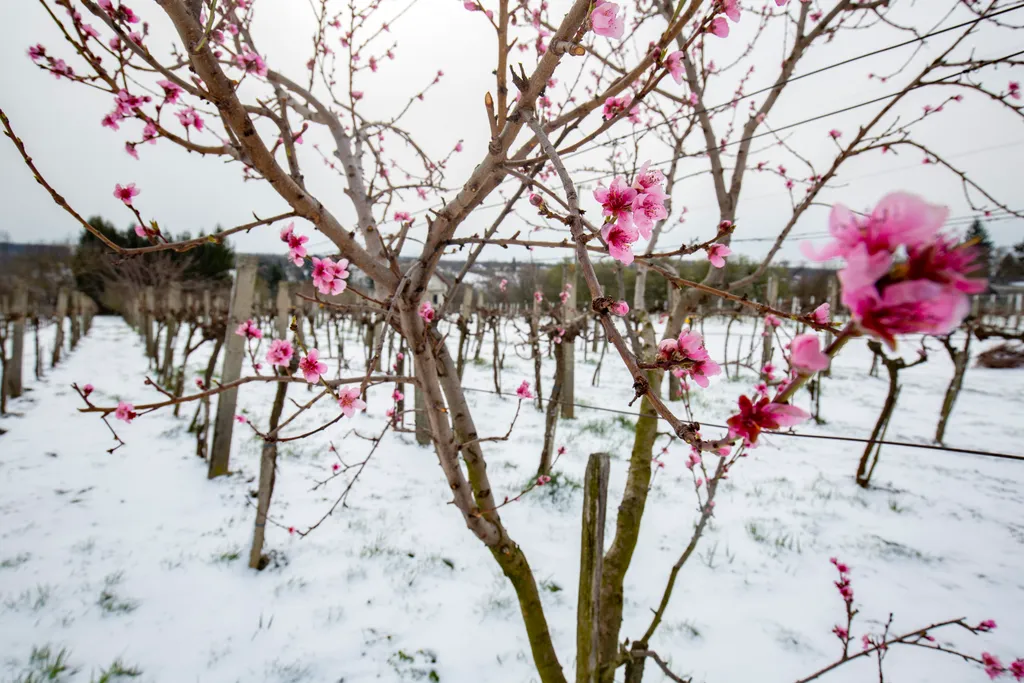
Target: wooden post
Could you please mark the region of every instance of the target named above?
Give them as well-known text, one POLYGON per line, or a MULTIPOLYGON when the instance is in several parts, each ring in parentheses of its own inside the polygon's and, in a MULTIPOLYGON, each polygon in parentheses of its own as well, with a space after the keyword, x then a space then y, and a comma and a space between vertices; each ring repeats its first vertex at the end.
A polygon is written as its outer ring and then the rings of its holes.
POLYGON ((577 611, 577 683, 597 683, 599 667, 600 598, 603 568, 604 541, 610 462, 609 454, 604 453, 590 454, 585 473, 583 509, 581 532, 581 544, 579 589, 577 611))
MULTIPOLYGON (((763 337, 761 367, 771 362, 773 355, 774 330, 770 325, 762 324, 763 328, 763 337)), ((768 305, 774 307, 774 303, 777 299, 778 295, 778 282, 775 276, 773 275, 768 278, 766 297, 768 305)), ((763 381, 768 378, 762 377, 763 381)))
MULTIPOLYGON (((233 288, 224 341, 225 352, 221 375, 222 385, 239 379, 245 352, 245 339, 235 333, 236 328, 249 317, 251 311, 257 266, 257 258, 249 256, 238 256, 237 261, 237 272, 233 288)), ((210 453, 208 475, 211 479, 228 473, 231 441, 237 400, 237 387, 219 394, 212 447, 210 453)))
POLYGON ((282 280, 278 282, 278 287, 276 299, 277 316, 276 317, 276 331, 278 339, 287 339, 290 321, 291 303, 290 284, 282 280))
POLYGON ((166 324, 165 328, 166 332, 162 362, 162 367, 160 374, 163 382, 167 383, 171 378, 173 371, 174 345, 178 330, 178 317, 181 307, 181 289, 179 283, 174 283, 167 289, 165 305, 166 324))
POLYGON ((4 379, 7 385, 7 395, 12 398, 17 398, 23 394, 23 359, 25 322, 28 310, 27 291, 24 285, 20 283, 15 283, 11 305, 10 314, 13 323, 11 330, 11 357, 8 362, 4 379))
POLYGON ((51 360, 51 367, 56 366, 60 360, 64 339, 64 320, 67 315, 68 294, 66 290, 61 288, 58 292, 55 314, 55 321, 56 325, 54 345, 51 360))
MULTIPOLYGON (((572 339, 562 342, 564 357, 562 389, 561 418, 566 419, 575 419, 574 408, 575 399, 574 384, 575 352, 575 334, 572 339)), ((564 306, 563 324, 567 326, 576 315, 576 281, 577 265, 575 261, 565 264, 563 272, 563 288, 568 287, 568 297, 564 306)))
POLYGON ((77 345, 81 335, 81 329, 79 311, 81 304, 80 300, 81 296, 79 292, 76 291, 71 293, 69 314, 71 323, 71 348, 74 349, 77 345))

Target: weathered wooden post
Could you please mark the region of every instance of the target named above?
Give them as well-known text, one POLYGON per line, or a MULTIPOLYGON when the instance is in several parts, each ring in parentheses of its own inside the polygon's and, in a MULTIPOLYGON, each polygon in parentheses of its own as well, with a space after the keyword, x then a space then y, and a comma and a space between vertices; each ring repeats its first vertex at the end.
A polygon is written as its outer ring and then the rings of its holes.
POLYGON ((7 395, 12 398, 17 398, 23 394, 23 361, 25 322, 28 310, 27 290, 22 283, 16 281, 11 301, 10 316, 12 322, 11 331, 11 356, 7 364, 5 379, 7 386, 7 395))
POLYGON ((603 453, 590 454, 585 473, 581 539, 579 588, 577 610, 577 646, 576 683, 598 683, 599 658, 600 601, 604 551, 604 537, 610 464, 609 454, 603 453))
MULTIPOLYGON (((562 342, 564 357, 562 389, 561 418, 566 419, 575 419, 574 408, 575 399, 574 384, 575 352, 575 334, 571 339, 562 342)), ((575 260, 564 265, 563 272, 563 290, 567 289, 568 296, 563 307, 563 325, 568 325, 576 315, 576 282, 577 264, 575 260)))
POLYGON ((70 302, 70 308, 69 313, 71 325, 71 348, 74 349, 77 345, 80 339, 82 331, 81 328, 79 312, 81 305, 81 294, 76 291, 71 293, 70 302))
POLYGON ((62 349, 64 341, 64 320, 67 315, 68 299, 68 294, 66 290, 62 288, 58 292, 55 313, 55 322, 56 326, 54 342, 54 346, 51 359, 51 367, 56 366, 60 361, 62 349))
POLYGON ((168 382, 173 372, 174 345, 177 336, 179 323, 178 319, 181 306, 181 288, 179 283, 172 283, 167 291, 164 309, 167 320, 165 328, 166 332, 162 362, 162 367, 160 375, 164 383, 168 382))
MULTIPOLYGON (((774 329, 773 327, 764 323, 762 317, 763 337, 761 367, 771 362, 773 355, 774 329)), ((769 306, 775 308, 774 303, 777 299, 778 295, 778 282, 775 276, 773 275, 769 277, 767 284, 766 299, 769 306)), ((763 381, 768 378, 762 377, 763 381)))
MULTIPOLYGON (((668 383, 669 401, 678 401, 682 400, 682 384, 680 379, 670 372, 668 373, 668 383)), ((679 304, 682 293, 672 282, 667 283, 668 289, 668 309, 670 313, 674 311, 679 304)))
POLYGON ((282 280, 278 282, 277 288, 276 305, 277 310, 276 323, 276 331, 278 339, 286 339, 288 334, 291 308, 291 297, 289 283, 282 280))
POLYGON ((142 332, 145 340, 146 355, 151 361, 156 355, 156 340, 153 327, 156 323, 154 319, 155 311, 155 293, 153 287, 146 287, 143 291, 142 317, 143 323, 143 328, 142 332))
MULTIPOLYGON (((221 375, 221 384, 226 384, 239 379, 245 351, 245 338, 235 334, 236 328, 250 316, 257 268, 257 258, 250 256, 238 256, 237 261, 237 271, 233 288, 223 344, 225 352, 221 375)), ((232 388, 219 394, 212 447, 210 453, 208 475, 211 479, 228 473, 231 441, 237 401, 237 388, 232 388)))

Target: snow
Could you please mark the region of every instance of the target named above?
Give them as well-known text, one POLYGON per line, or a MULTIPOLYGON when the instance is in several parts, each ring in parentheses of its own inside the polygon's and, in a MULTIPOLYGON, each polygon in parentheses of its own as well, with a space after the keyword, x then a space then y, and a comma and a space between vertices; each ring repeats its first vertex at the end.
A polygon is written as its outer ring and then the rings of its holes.
MULTIPOLYGON (((368 412, 305 440, 282 445, 271 516, 266 546, 279 560, 262 573, 247 569, 261 443, 245 425, 235 425, 231 476, 209 481, 187 429, 191 408, 175 420, 167 410, 113 426, 128 444, 112 453, 111 433, 95 415, 83 415, 70 382, 94 383, 96 404, 153 399, 142 342, 119 318, 99 318, 74 352, 37 382, 26 359, 27 394, 9 407, 20 414, 0 419, 0 498, 0 680, 20 680, 33 647, 66 648, 71 669, 56 680, 91 682, 116 659, 141 670, 140 681, 238 681, 325 682, 428 680, 525 682, 537 680, 514 592, 483 545, 463 526, 431 448, 417 446, 411 434, 388 433, 343 506, 304 539, 286 528, 306 529, 323 516, 346 485, 347 476, 311 491, 331 474, 333 442, 347 464, 364 458, 381 429, 392 386, 371 389, 368 412)), ((1000 628, 981 637, 952 632, 940 636, 977 655, 986 649, 1008 661, 1024 653, 1024 462, 902 447, 884 446, 872 489, 860 489, 852 480, 863 444, 769 435, 721 486, 712 527, 683 571, 661 628, 649 644, 679 673, 701 681, 793 681, 834 661, 840 648, 830 629, 845 618, 829 556, 850 563, 858 615, 853 636, 877 631, 892 611, 896 632, 955 617, 996 620, 1000 628)), ((558 462, 556 482, 502 508, 502 519, 534 568, 563 670, 573 677, 581 495, 578 489, 589 452, 612 454, 607 539, 610 543, 632 442, 632 418, 580 407, 575 420, 559 422, 557 443, 568 450, 558 462)), ((638 546, 627 579, 622 639, 641 636, 698 514, 684 448, 675 443, 654 481, 638 546)), ((970 368, 946 435, 950 446, 1021 454, 1024 371, 970 368)), ((865 437, 885 397, 886 379, 867 377, 871 353, 857 340, 837 360, 822 397, 823 426, 803 425, 799 432, 865 437)), ((929 444, 952 366, 944 350, 933 341, 929 362, 900 374, 904 387, 887 438, 929 444)), ((525 404, 510 441, 485 444, 496 498, 519 494, 536 470, 543 437, 543 414, 525 404)), ((514 387, 533 376, 532 363, 507 346, 501 381, 506 397, 474 391, 468 395, 481 436, 503 435, 515 410, 514 387)), ((903 682, 988 680, 981 670, 949 655, 894 648, 885 659, 889 678, 903 682)), ((630 382, 611 350, 605 357, 598 387, 589 386, 596 354, 577 347, 577 403, 629 412, 630 382)), ((719 377, 693 397, 694 418, 721 425, 754 376, 748 372, 740 382, 719 377)), ((239 393, 239 410, 265 427, 273 388, 246 384, 239 393)), ((821 679, 844 682, 874 680, 874 664, 864 658, 821 679)), ((467 363, 464 386, 493 391, 490 364, 467 363)), ((336 407, 326 404, 295 420, 294 433, 313 428, 335 416, 336 407)), ((705 331, 712 356, 721 359, 725 325, 708 320, 705 331)), ((345 342, 353 374, 361 368, 362 347, 350 336, 345 342)), ((187 385, 206 363, 201 353, 191 357, 187 385)), ((308 389, 294 384, 288 397, 308 401, 308 389)), ((735 355, 738 326, 732 326, 730 357, 735 355)), ((646 681, 664 680, 650 663, 646 681)), ((554 362, 545 359, 545 394, 554 362)), ((917 345, 907 342, 901 348, 912 358, 917 345)))

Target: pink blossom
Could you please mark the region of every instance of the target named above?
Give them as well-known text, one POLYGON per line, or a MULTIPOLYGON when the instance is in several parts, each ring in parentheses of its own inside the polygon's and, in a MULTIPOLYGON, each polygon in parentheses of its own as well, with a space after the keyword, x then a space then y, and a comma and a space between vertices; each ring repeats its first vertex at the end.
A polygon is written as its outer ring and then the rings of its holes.
POLYGON ((194 127, 197 132, 202 132, 204 125, 203 120, 197 111, 191 107, 186 107, 175 113, 182 126, 186 128, 186 132, 190 127, 194 127))
POLYGON ((991 680, 999 677, 1007 670, 1003 666, 999 658, 987 652, 981 652, 981 658, 985 672, 991 680))
POLYGON ((667 195, 661 190, 661 186, 665 181, 665 175, 658 169, 654 168, 650 168, 651 162, 648 160, 643 163, 637 173, 631 188, 636 190, 638 194, 647 193, 652 193, 662 199, 666 199, 667 195))
POLYGON ((609 188, 598 187, 593 193, 594 197, 603 207, 602 215, 611 216, 617 220, 624 223, 628 226, 632 225, 633 202, 637 195, 637 191, 627 185, 623 177, 615 177, 609 188))
POLYGON ((156 139, 158 136, 158 130, 156 126, 153 122, 147 122, 143 130, 143 140, 151 144, 155 144, 156 139))
POLYGON ((895 192, 884 197, 867 218, 860 217, 841 204, 834 204, 829 219, 829 229, 834 241, 817 252, 806 242, 800 245, 804 255, 814 261, 823 261, 839 256, 845 257, 859 245, 864 245, 869 255, 885 251, 892 253, 899 246, 915 247, 927 244, 933 240, 948 216, 948 208, 929 204, 918 197, 907 193, 895 192))
POLYGON ((766 326, 777 327, 781 325, 781 321, 778 317, 773 314, 767 314, 764 319, 764 325, 766 326))
POLYGON ((135 183, 130 183, 123 187, 119 184, 115 184, 114 196, 122 201, 127 206, 132 206, 132 202, 134 197, 141 193, 135 186, 135 183))
POLYGON ((119 401, 118 405, 115 411, 115 418, 123 421, 129 424, 137 416, 133 404, 125 401, 119 401))
POLYGON ((831 631, 840 639, 844 641, 849 640, 849 634, 847 629, 838 625, 836 625, 831 631))
POLYGON ((677 346, 680 353, 686 357, 692 359, 704 359, 709 357, 704 345, 702 335, 688 330, 683 330, 680 334, 677 340, 677 346))
POLYGON ((809 316, 812 321, 821 325, 827 325, 830 321, 830 304, 826 302, 818 306, 809 316))
POLYGON ((547 475, 538 476, 536 481, 538 486, 542 486, 551 482, 551 477, 547 475))
POLYGON ((658 345, 658 354, 660 359, 672 361, 676 359, 676 355, 679 351, 677 339, 668 338, 660 341, 658 345))
POLYGON ((591 15, 591 25, 595 34, 611 38, 621 38, 624 32, 625 24, 623 17, 618 15, 619 7, 616 3, 598 0, 594 9, 591 15))
POLYGON ((655 221, 667 218, 668 213, 664 205, 665 196, 656 185, 651 192, 638 193, 633 202, 633 221, 641 236, 645 239, 650 239, 655 221))
POLYGON ((139 160, 139 156, 136 150, 136 143, 126 142, 125 145, 125 151, 136 160, 139 160))
POLYGON ((829 136, 833 138, 833 139, 837 139, 841 137, 842 133, 837 129, 831 129, 829 132, 829 136))
POLYGON ((302 266, 307 255, 307 251, 304 245, 308 242, 309 236, 294 234, 294 224, 291 223, 281 231, 281 239, 287 243, 289 247, 289 257, 296 266, 302 266))
POLYGON ((717 268, 723 268, 725 265, 725 258, 733 253, 728 246, 718 243, 714 243, 705 248, 711 265, 717 268))
POLYGON ((726 38, 729 34, 729 28, 728 23, 725 17, 718 16, 713 19, 710 24, 709 29, 710 32, 720 38, 726 38))
POLYGON ((795 337, 790 345, 792 366, 802 372, 811 373, 826 369, 829 365, 830 361, 829 357, 820 350, 820 343, 816 334, 806 333, 795 337))
POLYGON ((252 319, 249 319, 240 324, 236 330, 236 335, 244 337, 247 339, 257 339, 262 338, 263 335, 261 330, 255 324, 252 319))
POLYGON ((850 291, 873 285, 877 281, 890 270, 893 260, 893 254, 884 250, 871 254, 866 244, 858 244, 845 254, 846 266, 838 272, 838 278, 842 286, 843 291, 850 291))
POLYGON ((360 392, 358 388, 354 387, 349 387, 340 390, 338 394, 338 404, 344 416, 348 417, 352 417, 357 410, 362 410, 366 408, 366 403, 360 399, 360 392))
POLYGON ((499 287, 500 291, 505 292, 507 291, 508 280, 504 278, 499 282, 499 287))
POLYGON ((677 51, 666 56, 664 64, 668 72, 677 84, 681 84, 684 76, 683 59, 683 55, 682 51, 677 51))
POLYGON ((1009 670, 1014 679, 1018 681, 1024 680, 1024 659, 1017 659, 1011 663, 1009 670))
POLYGON ((73 69, 67 65, 63 59, 54 59, 51 66, 51 70, 55 77, 59 80, 62 76, 70 78, 74 75, 73 69))
POLYGON ((769 380, 774 379, 774 374, 776 367, 770 362, 765 364, 762 368, 761 373, 769 380))
POLYGON ((989 619, 981 622, 975 627, 977 631, 988 632, 996 629, 996 621, 989 619))
POLYGON ((407 212, 401 211, 399 212, 395 212, 394 216, 394 220, 400 222, 407 222, 412 220, 411 215, 407 212))
POLYGON ((306 356, 301 359, 298 366, 307 382, 311 384, 317 383, 322 375, 326 373, 328 368, 327 364, 320 361, 318 349, 313 348, 308 351, 306 356))
POLYGON ((791 426, 805 421, 811 416, 801 409, 787 404, 771 403, 767 397, 761 399, 755 404, 745 395, 740 395, 739 400, 739 413, 728 418, 729 432, 729 438, 741 437, 750 445, 755 445, 762 430, 776 430, 783 426, 791 426))
POLYGON ((94 390, 94 386, 90 383, 88 383, 82 388, 82 392, 85 397, 88 397, 94 390))
POLYGON ((906 278, 912 280, 928 280, 947 285, 960 292, 973 294, 985 291, 987 284, 986 279, 967 277, 978 272, 983 267, 977 262, 980 255, 978 248, 971 244, 958 244, 950 238, 940 235, 932 244, 908 248, 907 272, 906 278))
POLYGON ((294 353, 292 343, 286 340, 276 339, 271 342, 271 346, 266 356, 266 360, 272 365, 286 367, 288 366, 294 353))
POLYGON ((265 62, 258 54, 245 46, 242 53, 235 58, 235 60, 239 67, 248 73, 253 73, 261 77, 265 77, 267 73, 267 67, 265 62))
POLYGON ((619 97, 610 97, 606 99, 603 108, 603 119, 610 120, 623 113, 628 112, 631 119, 635 111, 635 107, 631 108, 632 98, 628 96, 624 95, 619 97))
POLYGON ((637 241, 639 235, 636 229, 621 220, 615 223, 607 224, 601 230, 602 237, 608 245, 610 256, 628 266, 633 262, 632 244, 637 241))
POLYGON ((534 300, 539 303, 543 301, 543 294, 539 290, 534 292, 534 300))
POLYGON ((1008 86, 1009 92, 1009 96, 1015 99, 1021 99, 1021 90, 1019 82, 1014 81, 1010 81, 1008 86))
POLYGON ((559 295, 560 300, 564 304, 567 300, 569 296, 569 292, 567 291, 562 291, 559 295))
POLYGON ((534 398, 530 388, 530 384, 528 381, 524 380, 521 384, 516 391, 516 395, 521 399, 530 399, 534 398))
POLYGON ((166 104, 176 104, 183 90, 180 86, 168 80, 161 80, 156 83, 164 90, 164 100, 166 104))
POLYGON ((624 317, 628 314, 630 309, 628 304, 625 300, 620 300, 611 305, 611 310, 612 314, 620 317, 624 317))
POLYGON ((754 390, 757 395, 761 397, 764 397, 768 395, 769 391, 767 384, 762 381, 754 386, 754 390))
POLYGON ((696 449, 692 449, 690 453, 686 463, 686 468, 692 470, 696 467, 702 465, 702 459, 700 453, 696 449))
POLYGON ((33 61, 37 61, 41 59, 46 57, 46 50, 44 46, 40 44, 38 44, 29 47, 28 52, 29 57, 33 61))
POLYGON ((543 197, 536 193, 530 193, 528 199, 529 203, 534 206, 539 207, 543 206, 544 202, 543 197))
POLYGON ((689 374, 697 384, 703 388, 707 388, 709 384, 708 378, 721 374, 721 366, 709 358, 697 359, 688 370, 689 374))
POLYGON ((947 334, 958 326, 969 312, 969 301, 963 294, 934 282, 919 280, 914 280, 888 285, 880 295, 874 286, 843 293, 843 303, 850 308, 854 320, 864 329, 875 334, 894 349, 897 334, 947 334))
POLYGON ((237 423, 244 424, 248 422, 247 418, 243 415, 240 414, 236 414, 234 418, 237 423))
POLYGON ((393 392, 392 399, 397 402, 402 400, 406 397, 400 390, 396 388, 393 392))
POLYGON ((194 379, 195 383, 195 384, 200 391, 205 390, 205 385, 203 379, 199 378, 194 379))
POLYGON ((329 258, 321 259, 312 256, 313 267, 312 278, 314 286, 324 295, 338 295, 345 291, 347 284, 346 280, 349 274, 347 267, 349 263, 347 259, 343 259, 336 263, 329 258))
POLYGON ((429 324, 432 322, 435 316, 435 311, 429 301, 423 301, 418 310, 418 315, 423 319, 424 323, 429 324))
POLYGON ((719 6, 722 12, 731 20, 738 23, 740 20, 740 9, 738 0, 719 0, 719 6))

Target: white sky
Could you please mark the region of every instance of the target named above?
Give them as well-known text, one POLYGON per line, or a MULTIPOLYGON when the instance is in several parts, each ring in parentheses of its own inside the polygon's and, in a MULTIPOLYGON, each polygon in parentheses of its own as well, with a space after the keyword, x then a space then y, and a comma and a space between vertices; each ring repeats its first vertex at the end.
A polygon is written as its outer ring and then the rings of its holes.
MULTIPOLYGON (((114 183, 136 182, 142 193, 135 201, 145 217, 174 232, 227 227, 288 210, 267 183, 242 181, 240 164, 190 154, 168 142, 139 146, 140 162, 126 155, 124 141, 139 138, 141 123, 126 121, 119 133, 100 127, 100 118, 112 108, 112 96, 55 78, 31 65, 25 49, 39 41, 82 73, 83 69, 37 0, 10 0, 0 3, 0 102, 44 175, 82 215, 99 214, 125 228, 134 218, 112 195, 114 183)), ((440 159, 462 138, 466 149, 453 157, 446 177, 449 187, 461 184, 484 154, 489 135, 481 99, 489 87, 493 92, 494 32, 481 14, 466 12, 458 0, 420 0, 392 26, 390 36, 397 44, 395 61, 382 60, 379 73, 361 72, 355 88, 366 92, 359 109, 368 119, 393 114, 441 68, 446 75, 405 120, 423 148, 440 159)), ((1024 209, 1021 154, 1024 149, 1023 119, 979 93, 945 88, 914 94, 899 109, 902 119, 919 116, 923 104, 938 104, 944 96, 963 91, 965 99, 914 127, 916 140, 928 144, 1013 209, 1024 209)), ((939 167, 922 165, 922 153, 905 149, 900 156, 875 154, 852 160, 841 170, 840 181, 818 198, 866 210, 889 190, 908 190, 949 206, 958 227, 970 213, 957 178, 939 167)), ((913 53, 909 46, 790 84, 767 122, 776 128, 899 90, 905 76, 886 84, 867 79, 867 73, 892 71, 913 53)), ((75 240, 80 228, 38 187, 9 140, 0 140, 0 180, 4 210, 0 231, 18 243, 75 240)), ((256 0, 255 41, 271 67, 300 80, 305 77, 313 19, 309 4, 298 0, 256 0)), ((752 256, 764 254, 771 242, 741 240, 774 237, 789 217, 789 196, 779 176, 750 173, 745 180, 733 249, 752 256)), ((718 222, 717 206, 706 174, 679 184, 674 196, 675 212, 687 206, 687 222, 664 236, 660 249, 712 237, 718 222)), ((836 150, 827 132, 836 127, 849 139, 858 125, 884 105, 880 103, 795 128, 786 133, 788 143, 823 171, 836 150)), ((796 70, 800 73, 906 39, 907 35, 882 25, 870 30, 841 32, 831 43, 816 45, 796 70)), ((298 150, 309 188, 349 226, 353 221, 341 179, 324 167, 311 142, 330 150, 328 137, 314 132, 298 150)), ((781 31, 765 34, 747 62, 757 66, 747 92, 774 80, 783 49, 781 31)), ((896 1, 893 17, 929 31, 955 0, 896 1)), ((1020 31, 986 28, 969 45, 977 57, 1004 56, 1021 48, 1020 31)), ((748 11, 727 40, 708 38, 708 57, 722 65, 744 47, 758 20, 748 11)), ((154 3, 136 0, 128 4, 154 25, 149 49, 166 56, 172 30, 154 3)), ((274 228, 232 239, 239 251, 282 252, 274 228)), ((1006 246, 1024 239, 1024 220, 991 221, 988 228, 997 244, 1006 246)), ((709 87, 705 103, 710 106, 727 100, 746 64, 709 87)), ((795 227, 794 234, 819 233, 827 229, 827 207, 812 208, 795 227)), ((1010 80, 1024 81, 1024 68, 985 71, 984 84, 1004 93, 1010 80)), ((794 175, 806 175, 797 159, 775 146, 753 158, 787 166, 794 175)), ((458 233, 466 236, 484 229, 499 209, 478 210, 458 233)), ((913 62, 917 66, 947 45, 958 32, 933 38, 913 62)), ((572 168, 608 167, 601 152, 571 158, 572 168)), ((530 260, 528 251, 488 248, 483 258, 530 260)), ((668 150, 660 144, 642 144, 640 159, 668 160, 668 150)), ((391 208, 416 211, 426 206, 412 191, 391 208)), ((557 94, 571 80, 580 60, 559 68, 557 94)), ((408 1, 383 0, 380 20, 396 15, 408 1)), ((523 60, 528 71, 537 57, 532 49, 513 53, 512 63, 523 60)), ((682 164, 681 174, 706 169, 707 160, 693 159, 682 164)), ((502 234, 528 229, 522 219, 509 217, 502 234)), ((795 239, 786 245, 779 258, 800 261, 795 239)), ((329 249, 308 224, 300 226, 314 245, 329 249)), ((942 26, 971 18, 959 9, 942 26)), ((661 85, 683 95, 687 90, 666 78, 661 85)), ((574 175, 579 183, 599 174, 579 169, 574 175)), ((1001 17, 1024 25, 1023 10, 1001 17)), ((589 191, 584 191, 584 208, 597 213, 589 191)), ((692 136, 688 150, 703 148, 702 137, 692 136)), ((626 122, 611 130, 614 137, 630 131, 626 122)), ((599 124, 594 114, 581 128, 587 132, 599 124)), ((750 0, 744 7, 760 7, 775 0, 750 0)), ((814 0, 815 6, 828 10, 834 0, 814 0)), ((608 39, 596 38, 595 47, 607 52, 608 39)), ((567 0, 551 0, 555 8, 568 6, 567 0)), ((247 85, 242 92, 267 94, 247 85)), ((110 34, 93 21, 106 41, 110 34)), ((535 220, 524 205, 521 216, 535 220)), ((534 252, 540 260, 557 256, 534 252)), ((739 108, 741 126, 747 101, 739 108)), ((423 235, 422 213, 416 226, 423 235)), ((582 68, 597 68, 591 59, 582 68)), ((484 205, 499 201, 496 193, 484 205)))

